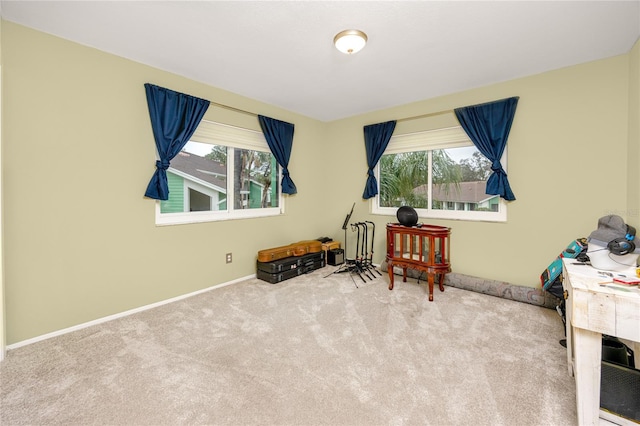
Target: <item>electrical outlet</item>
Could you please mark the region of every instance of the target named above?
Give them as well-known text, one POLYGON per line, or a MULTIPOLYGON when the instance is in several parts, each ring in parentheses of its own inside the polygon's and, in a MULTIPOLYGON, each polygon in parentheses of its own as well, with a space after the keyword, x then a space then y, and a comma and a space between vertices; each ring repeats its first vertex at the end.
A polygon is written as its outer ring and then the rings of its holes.
POLYGON ((232 263, 232 253, 227 253, 226 256, 226 263, 232 263))

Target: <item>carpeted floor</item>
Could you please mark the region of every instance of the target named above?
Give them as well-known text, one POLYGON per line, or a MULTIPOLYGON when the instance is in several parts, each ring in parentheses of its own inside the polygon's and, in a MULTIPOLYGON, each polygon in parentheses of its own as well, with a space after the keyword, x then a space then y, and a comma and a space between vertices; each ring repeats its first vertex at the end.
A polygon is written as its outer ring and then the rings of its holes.
POLYGON ((451 287, 436 292, 434 302, 428 302, 426 285, 397 280, 394 291, 387 290, 387 276, 355 285, 349 274, 330 274, 334 267, 329 267, 274 285, 255 279, 217 289, 181 301, 10 351, 0 366, 0 425, 9 425, 375 425, 567 425, 576 424, 574 383, 567 370, 565 349, 557 343, 564 335, 561 318, 553 310, 451 287))

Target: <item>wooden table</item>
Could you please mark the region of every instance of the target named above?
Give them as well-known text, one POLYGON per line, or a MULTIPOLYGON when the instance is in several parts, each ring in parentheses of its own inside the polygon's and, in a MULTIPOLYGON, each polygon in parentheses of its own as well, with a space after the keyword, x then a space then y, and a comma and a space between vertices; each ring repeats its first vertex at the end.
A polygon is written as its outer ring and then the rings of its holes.
MULTIPOLYGON (((625 419, 619 418, 600 410, 601 371, 602 355, 602 333, 640 343, 640 288, 599 284, 612 280, 598 274, 598 271, 590 266, 577 264, 576 259, 563 259, 563 286, 566 293, 566 317, 567 355, 569 374, 575 376, 576 388, 577 416, 579 425, 596 425, 600 423, 599 416, 620 424, 627 424, 625 419)), ((640 344, 634 343, 634 351, 637 358, 640 353, 640 344)), ((635 274, 634 269, 620 273, 635 274)))
POLYGON ((395 265, 403 269, 403 282, 406 282, 407 269, 413 269, 426 273, 429 289, 429 301, 433 301, 433 290, 435 281, 437 277, 440 291, 444 291, 443 283, 445 274, 451 271, 449 259, 450 255, 450 246, 449 242, 450 228, 432 225, 419 225, 410 227, 399 224, 387 224, 387 253, 386 257, 390 281, 389 290, 394 288, 394 276, 393 269, 395 265))

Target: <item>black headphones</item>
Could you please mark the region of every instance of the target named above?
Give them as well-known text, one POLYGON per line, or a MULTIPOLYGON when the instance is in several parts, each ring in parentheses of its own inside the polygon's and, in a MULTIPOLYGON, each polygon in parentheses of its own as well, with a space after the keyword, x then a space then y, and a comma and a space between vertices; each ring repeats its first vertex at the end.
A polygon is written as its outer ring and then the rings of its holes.
POLYGON ((608 243, 607 247, 611 253, 620 256, 628 254, 635 251, 636 247, 635 243, 633 241, 635 238, 636 233, 636 229, 632 226, 626 224, 627 230, 626 236, 623 238, 617 238, 613 240, 608 243))

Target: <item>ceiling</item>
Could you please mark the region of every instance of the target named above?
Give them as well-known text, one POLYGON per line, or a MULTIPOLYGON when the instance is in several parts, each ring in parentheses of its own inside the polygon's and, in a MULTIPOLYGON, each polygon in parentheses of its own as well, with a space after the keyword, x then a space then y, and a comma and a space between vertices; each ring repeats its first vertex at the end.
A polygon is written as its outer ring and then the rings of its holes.
POLYGON ((217 1, 31 1, 2 1, 0 5, 2 18, 45 32, 323 121, 334 120, 608 57, 628 53, 640 35, 640 1, 217 1), (369 42, 362 51, 354 55, 341 54, 332 44, 333 36, 344 29, 360 29, 368 35, 369 42))

